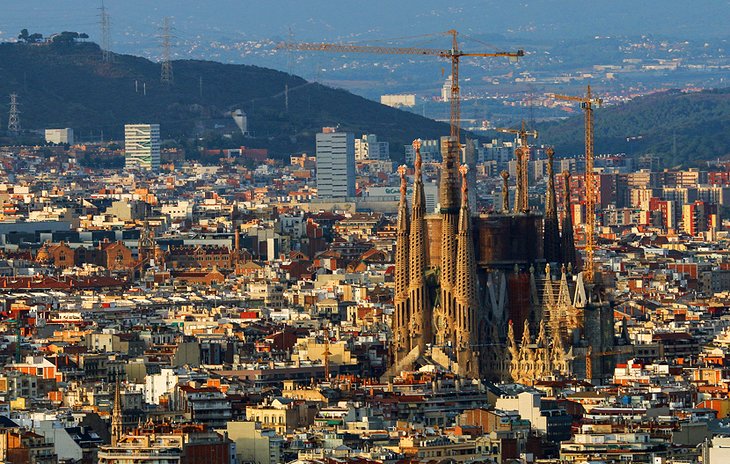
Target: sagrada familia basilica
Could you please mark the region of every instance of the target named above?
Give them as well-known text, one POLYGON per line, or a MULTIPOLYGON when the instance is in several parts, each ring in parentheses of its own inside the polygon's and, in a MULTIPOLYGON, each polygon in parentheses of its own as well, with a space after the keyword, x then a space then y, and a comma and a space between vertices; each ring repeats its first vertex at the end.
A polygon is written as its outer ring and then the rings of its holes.
MULTIPOLYGON (((513 210, 509 208, 508 174, 503 172, 502 212, 474 216, 469 203, 467 165, 460 162, 464 152, 454 137, 443 137, 438 209, 435 213, 427 211, 423 185, 420 141, 414 141, 415 161, 410 209, 407 195, 408 179, 406 166, 399 168, 401 188, 397 224, 394 311, 392 323, 391 367, 385 375, 392 376, 427 363, 436 364, 462 377, 533 384, 537 379, 577 376, 599 376, 610 368, 600 356, 609 352, 615 343, 613 313, 609 303, 592 283, 583 282, 583 273, 572 273, 577 267, 570 202, 569 175, 564 172, 563 221, 559 223, 553 171, 553 152, 548 148, 548 183, 544 215, 531 211, 527 203, 526 181, 518 181, 513 210), (535 265, 544 266, 544 274, 536 275, 535 265)), ((529 159, 529 147, 520 147, 522 158, 529 159)), ((518 166, 518 179, 526 175, 524 164, 518 166)))

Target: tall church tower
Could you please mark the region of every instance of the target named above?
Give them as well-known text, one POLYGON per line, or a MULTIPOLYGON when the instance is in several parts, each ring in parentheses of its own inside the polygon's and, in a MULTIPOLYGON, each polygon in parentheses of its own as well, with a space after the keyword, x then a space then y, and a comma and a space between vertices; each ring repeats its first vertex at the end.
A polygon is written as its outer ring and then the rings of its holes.
POLYGON ((413 142, 415 150, 415 175, 413 191, 412 212, 409 240, 409 274, 408 295, 410 311, 409 318, 409 334, 411 338, 411 349, 419 347, 421 354, 425 351, 427 344, 432 343, 433 335, 432 331, 433 309, 430 301, 425 274, 427 270, 427 242, 425 221, 426 205, 422 177, 422 161, 420 149, 421 145, 420 139, 413 142))
POLYGON ((112 446, 116 446, 123 433, 123 414, 121 402, 120 387, 119 380, 116 380, 114 403, 111 420, 111 434, 112 446))
POLYGON ((457 245, 456 280, 454 292, 455 296, 456 316, 455 326, 457 373, 466 377, 479 378, 478 350, 475 346, 478 341, 477 321, 478 313, 476 262, 472 234, 471 213, 469 208, 467 175, 468 165, 462 165, 460 169, 461 177, 461 206, 459 214, 457 245))
POLYGON ((570 199, 570 174, 568 171, 564 171, 562 175, 564 179, 564 191, 563 202, 564 216, 562 226, 562 243, 563 263, 567 266, 577 270, 576 248, 575 248, 572 213, 570 199))
POLYGON ((395 259, 396 263, 393 326, 392 363, 386 375, 394 375, 400 370, 412 368, 414 362, 422 355, 427 355, 462 377, 480 378, 479 327, 479 314, 477 269, 472 230, 472 219, 468 194, 468 169, 465 165, 458 169, 459 146, 454 138, 443 138, 442 143, 443 162, 440 181, 441 189, 440 203, 441 249, 439 280, 440 289, 436 301, 430 301, 429 284, 426 279, 428 268, 428 241, 425 216, 426 209, 422 175, 422 163, 419 140, 415 141, 415 170, 412 205, 410 219, 406 200, 406 187, 405 166, 399 169, 401 186, 397 225, 395 259), (459 195, 459 172, 461 176, 461 195, 459 195))
POLYGON ((400 362, 411 349, 408 325, 411 318, 408 303, 409 275, 409 234, 408 207, 406 197, 407 185, 405 165, 398 169, 400 176, 400 199, 398 211, 396 239, 395 262, 395 288, 394 301, 395 311, 393 317, 393 347, 392 354, 394 363, 400 362))
POLYGON ((544 228, 544 240, 543 247, 545 260, 549 263, 560 263, 562 260, 558 218, 553 166, 554 152, 553 148, 547 148, 548 161, 547 168, 548 179, 547 192, 545 203, 544 228))
POLYGON ((456 275, 457 234, 459 215, 459 200, 457 178, 457 172, 459 152, 459 144, 454 137, 442 138, 442 154, 443 158, 440 177, 441 249, 440 278, 440 303, 436 319, 436 345, 456 344, 457 340, 453 337, 454 332, 448 329, 453 328, 456 321, 456 310, 454 296, 454 290, 456 275))

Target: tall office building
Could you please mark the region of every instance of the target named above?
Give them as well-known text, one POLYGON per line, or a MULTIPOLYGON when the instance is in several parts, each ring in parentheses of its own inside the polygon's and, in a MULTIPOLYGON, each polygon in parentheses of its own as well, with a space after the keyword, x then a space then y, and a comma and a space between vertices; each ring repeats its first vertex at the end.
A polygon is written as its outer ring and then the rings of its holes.
POLYGON ((355 196, 355 148, 354 137, 353 133, 338 132, 333 128, 323 128, 323 132, 316 135, 317 175, 318 198, 342 198, 355 196))
POLYGON ((136 168, 157 171, 160 166, 160 129, 159 124, 127 124, 125 127, 125 169, 136 168))

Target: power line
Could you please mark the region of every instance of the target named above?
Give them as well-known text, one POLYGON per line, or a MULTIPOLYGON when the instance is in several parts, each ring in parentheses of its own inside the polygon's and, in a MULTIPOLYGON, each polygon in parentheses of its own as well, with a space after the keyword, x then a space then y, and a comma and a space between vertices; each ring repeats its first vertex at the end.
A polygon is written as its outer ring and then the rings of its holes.
POLYGON ((10 95, 10 106, 8 126, 8 132, 13 135, 17 135, 20 131, 21 126, 20 123, 20 112, 18 108, 17 94, 14 93, 10 95))
POLYGON ((162 52, 161 75, 161 82, 166 85, 172 85, 174 82, 172 64, 170 60, 171 41, 172 35, 171 30, 172 30, 169 17, 165 17, 163 21, 162 34, 162 46, 163 50, 162 52))

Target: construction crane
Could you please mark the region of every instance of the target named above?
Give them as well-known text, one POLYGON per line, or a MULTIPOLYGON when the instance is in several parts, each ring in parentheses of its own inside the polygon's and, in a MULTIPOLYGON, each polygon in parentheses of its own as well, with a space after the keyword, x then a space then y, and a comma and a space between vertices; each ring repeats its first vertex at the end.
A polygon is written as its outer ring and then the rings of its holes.
POLYGON ((518 191, 519 192, 515 202, 515 212, 529 212, 528 189, 528 164, 530 156, 530 147, 528 143, 528 137, 537 138, 538 134, 536 130, 527 131, 525 121, 522 120, 521 129, 501 128, 497 128, 498 132, 515 134, 520 139, 520 147, 515 150, 515 154, 517 159, 517 177, 516 181, 519 188, 518 191))
POLYGON ((461 57, 507 57, 514 61, 523 56, 525 51, 521 49, 515 52, 469 53, 460 50, 457 38, 458 34, 457 30, 450 30, 445 33, 452 36, 452 49, 445 50, 425 48, 365 46, 324 43, 280 43, 276 48, 305 51, 318 51, 344 53, 366 53, 392 55, 414 55, 435 56, 451 60, 450 118, 451 127, 450 134, 458 143, 460 135, 460 98, 459 75, 459 65, 461 57))
MULTIPOLYGON (((586 365, 586 378, 589 382, 593 377, 593 356, 594 356, 592 347, 588 346, 586 353, 586 360, 585 358, 586 365)), ((617 355, 622 354, 626 354, 626 351, 616 350, 610 350, 608 351, 599 352, 595 354, 596 357, 601 358, 607 356, 617 355)))
POLYGON ((594 97, 592 94, 590 85, 587 85, 586 96, 570 96, 553 94, 553 98, 561 100, 579 102, 585 114, 585 189, 586 213, 585 246, 586 262, 583 269, 585 282, 590 283, 594 282, 594 275, 595 231, 595 198, 596 194, 595 189, 593 172, 594 160, 593 109, 594 105, 598 106, 602 106, 602 99, 594 97))

